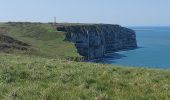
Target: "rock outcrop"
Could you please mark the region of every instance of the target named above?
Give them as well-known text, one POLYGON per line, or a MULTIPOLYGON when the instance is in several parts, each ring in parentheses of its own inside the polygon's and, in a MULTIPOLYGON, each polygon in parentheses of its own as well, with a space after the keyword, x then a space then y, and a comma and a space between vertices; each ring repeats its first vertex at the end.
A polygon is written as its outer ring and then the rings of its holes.
POLYGON ((130 29, 117 25, 103 24, 89 24, 85 25, 85 24, 83 25, 77 25, 63 26, 57 27, 57 30, 66 32, 66 38, 64 38, 68 41, 75 43, 78 53, 88 59, 95 59, 103 57, 106 54, 111 53, 122 50, 126 50, 133 49, 137 48, 136 36, 134 31, 130 29))

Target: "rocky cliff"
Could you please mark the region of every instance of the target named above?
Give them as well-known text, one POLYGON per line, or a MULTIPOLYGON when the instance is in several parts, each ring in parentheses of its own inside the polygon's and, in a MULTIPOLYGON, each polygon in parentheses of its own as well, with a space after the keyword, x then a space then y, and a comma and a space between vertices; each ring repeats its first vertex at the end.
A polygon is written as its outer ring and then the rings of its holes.
POLYGON ((95 59, 103 57, 106 54, 111 53, 122 50, 127 50, 137 48, 136 36, 134 31, 130 29, 117 25, 103 24, 95 24, 91 25, 75 25, 63 26, 57 27, 57 30, 66 32, 66 37, 65 39, 74 43, 77 49, 78 53, 88 59, 95 59))

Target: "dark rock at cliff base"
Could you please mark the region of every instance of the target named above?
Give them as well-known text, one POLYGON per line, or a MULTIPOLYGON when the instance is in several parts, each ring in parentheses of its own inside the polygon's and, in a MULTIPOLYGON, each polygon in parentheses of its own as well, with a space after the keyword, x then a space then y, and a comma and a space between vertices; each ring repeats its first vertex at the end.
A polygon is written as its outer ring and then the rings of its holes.
POLYGON ((133 30, 117 25, 103 24, 89 24, 85 25, 77 25, 63 26, 57 27, 57 30, 66 32, 66 38, 64 38, 68 41, 75 43, 75 45, 78 51, 78 53, 88 59, 95 59, 103 57, 106 54, 111 53, 122 50, 128 50, 137 48, 136 34, 135 33, 133 30))

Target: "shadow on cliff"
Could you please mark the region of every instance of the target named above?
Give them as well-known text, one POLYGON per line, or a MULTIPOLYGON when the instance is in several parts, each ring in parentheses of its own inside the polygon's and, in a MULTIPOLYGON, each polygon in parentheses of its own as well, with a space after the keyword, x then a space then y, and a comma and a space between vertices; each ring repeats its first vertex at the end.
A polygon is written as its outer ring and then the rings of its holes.
POLYGON ((106 55, 101 59, 100 59, 93 62, 105 64, 112 64, 116 62, 114 60, 118 59, 122 59, 123 58, 128 56, 126 56, 118 53, 115 53, 106 55))
MULTIPOLYGON (((105 55, 102 59, 100 59, 93 61, 93 62, 105 64, 112 64, 116 63, 115 60, 125 58, 123 57, 128 57, 122 54, 116 53, 112 53, 110 54, 105 55)), ((127 50, 129 49, 120 50, 123 51, 128 51, 135 50, 143 48, 147 48, 145 47, 136 47, 138 48, 134 48, 127 50)))

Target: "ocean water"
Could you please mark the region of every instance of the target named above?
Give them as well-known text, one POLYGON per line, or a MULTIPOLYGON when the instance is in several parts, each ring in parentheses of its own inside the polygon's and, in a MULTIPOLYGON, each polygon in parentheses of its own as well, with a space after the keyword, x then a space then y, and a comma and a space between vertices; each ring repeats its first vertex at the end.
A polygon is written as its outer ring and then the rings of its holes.
POLYGON ((170 69, 170 27, 129 27, 132 29, 136 31, 138 47, 140 48, 134 50, 124 51, 114 53, 107 56, 102 60, 102 63, 106 63, 110 64, 119 65, 129 66, 138 67, 157 68, 170 69))

